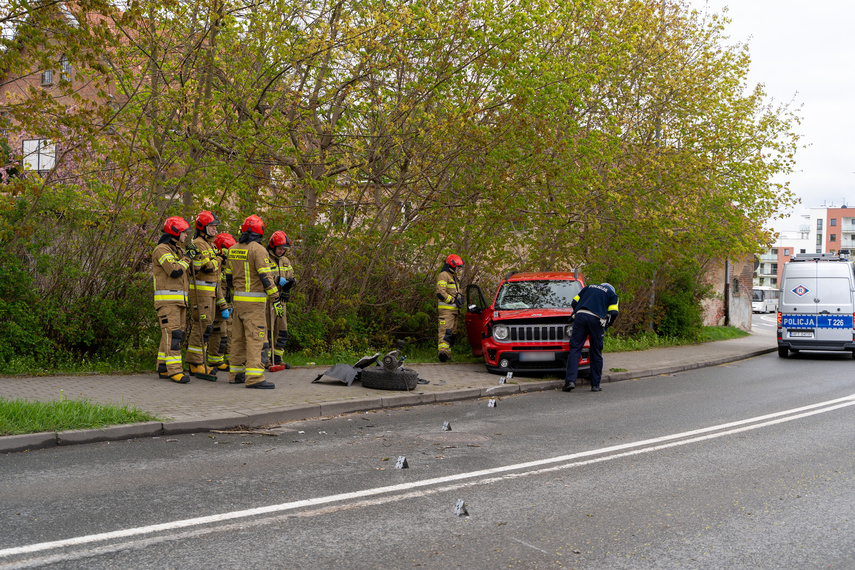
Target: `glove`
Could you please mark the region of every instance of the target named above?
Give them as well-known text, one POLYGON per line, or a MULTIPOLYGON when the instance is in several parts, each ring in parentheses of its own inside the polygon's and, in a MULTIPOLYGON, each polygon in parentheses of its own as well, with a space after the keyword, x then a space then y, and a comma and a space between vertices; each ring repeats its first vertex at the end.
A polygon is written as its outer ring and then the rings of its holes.
POLYGON ((278 284, 280 287, 284 287, 288 281, 286 278, 280 276, 279 278, 278 276, 278 284))
POLYGON ((231 310, 227 308, 221 310, 221 315, 223 319, 228 320, 230 318, 231 310))
POLYGON ((458 292, 455 297, 455 304, 458 308, 462 308, 464 306, 465 300, 465 299, 463 294, 458 292))
POLYGON ((191 243, 186 246, 186 251, 185 249, 186 254, 190 259, 194 259, 199 255, 199 251, 197 247, 192 243, 191 243))
POLYGON ((277 300, 273 302, 273 306, 277 316, 279 317, 283 317, 284 315, 284 309, 282 304, 281 301, 277 300))

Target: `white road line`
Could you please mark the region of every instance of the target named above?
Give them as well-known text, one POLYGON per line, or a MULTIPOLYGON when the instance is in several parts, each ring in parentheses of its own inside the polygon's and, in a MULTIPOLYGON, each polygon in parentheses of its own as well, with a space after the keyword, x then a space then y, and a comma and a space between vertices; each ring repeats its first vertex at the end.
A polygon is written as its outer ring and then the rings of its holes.
POLYGON ((376 501, 361 501, 367 505, 399 500, 400 496, 379 498, 378 495, 407 492, 416 489, 428 494, 481 484, 486 484, 596 463, 688 444, 778 424, 855 405, 855 394, 849 396, 780 412, 660 437, 550 458, 505 466, 347 493, 319 497, 208 516, 53 541, 0 550, 0 558, 83 545, 117 539, 123 539, 196 526, 223 522, 273 513, 279 513, 344 501, 376 497, 376 501), (432 486, 443 486, 432 491, 423 488, 432 486), (577 461, 597 455, 608 456, 577 461), (529 470, 523 473, 511 472, 529 470))

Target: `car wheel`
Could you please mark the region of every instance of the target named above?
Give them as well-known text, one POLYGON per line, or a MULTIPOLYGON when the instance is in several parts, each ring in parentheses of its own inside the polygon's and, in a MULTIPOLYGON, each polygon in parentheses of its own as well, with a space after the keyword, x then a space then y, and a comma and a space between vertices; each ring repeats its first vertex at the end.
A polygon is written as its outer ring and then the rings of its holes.
POLYGON ((778 353, 779 357, 784 358, 788 357, 788 349, 787 347, 779 346, 778 349, 778 353))
POLYGON ((411 369, 405 368, 391 372, 385 370, 378 367, 363 369, 360 375, 360 380, 363 386, 367 388, 387 390, 402 390, 400 391, 412 390, 417 386, 418 380, 418 373, 411 369))

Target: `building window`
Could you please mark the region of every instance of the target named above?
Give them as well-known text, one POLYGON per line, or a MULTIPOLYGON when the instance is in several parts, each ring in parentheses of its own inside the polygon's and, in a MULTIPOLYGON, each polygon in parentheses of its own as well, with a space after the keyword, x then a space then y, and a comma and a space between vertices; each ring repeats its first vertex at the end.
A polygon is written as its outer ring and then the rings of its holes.
POLYGON ((784 251, 784 256, 788 256, 790 255, 790 251, 789 248, 785 248, 784 251))
POLYGON ((816 246, 817 245, 819 246, 823 244, 823 235, 821 234, 817 234, 816 246))
POLYGON ((800 249, 800 253, 804 254, 805 252, 806 254, 806 249, 800 249))
POLYGON ((833 218, 831 219, 830 220, 830 226, 835 227, 836 225, 837 219, 833 218))
POLYGON ((778 270, 778 264, 776 263, 772 263, 771 266, 770 274, 777 274, 778 270))
POLYGON ((60 60, 60 79, 63 80, 70 81, 72 71, 70 63, 66 55, 63 55, 60 60))
POLYGON ((41 85, 46 86, 52 85, 53 81, 53 70, 46 70, 41 73, 41 85))
POLYGON ((46 139, 30 139, 22 141, 22 162, 24 170, 37 171, 47 171, 53 169, 55 165, 55 144, 46 139))
POLYGON ((829 237, 830 242, 836 242, 836 234, 830 234, 829 237))
POLYGON ((823 228, 823 220, 821 219, 817 219, 817 230, 822 230, 823 228))
POLYGON ((778 249, 776 248, 772 248, 771 251, 771 255, 773 255, 777 256, 778 254, 778 249))

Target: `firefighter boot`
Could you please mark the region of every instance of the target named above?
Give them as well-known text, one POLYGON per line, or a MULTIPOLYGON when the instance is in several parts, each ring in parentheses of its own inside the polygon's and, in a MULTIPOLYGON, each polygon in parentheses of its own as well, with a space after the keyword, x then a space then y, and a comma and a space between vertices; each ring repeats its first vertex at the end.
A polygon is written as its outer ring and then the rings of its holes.
POLYGON ((190 381, 190 377, 182 372, 179 372, 168 377, 171 381, 178 383, 187 383, 190 381))
POLYGON ((166 379, 166 378, 170 378, 167 371, 167 367, 165 363, 163 362, 162 362, 158 364, 157 371, 159 378, 166 379))
POLYGON ((198 378, 211 381, 217 381, 217 369, 203 364, 190 364, 190 375, 195 376, 198 378))
POLYGON ((208 364, 209 368, 215 371, 229 371, 229 365, 226 361, 222 361, 218 363, 213 363, 209 362, 208 364))

